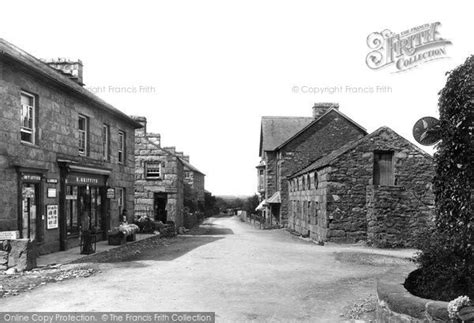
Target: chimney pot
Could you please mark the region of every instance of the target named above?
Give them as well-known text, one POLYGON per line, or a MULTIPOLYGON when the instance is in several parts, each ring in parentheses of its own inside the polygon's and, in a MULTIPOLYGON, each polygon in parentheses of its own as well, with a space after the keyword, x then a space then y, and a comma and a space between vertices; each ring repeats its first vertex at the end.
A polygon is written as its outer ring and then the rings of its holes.
POLYGON ((84 86, 83 79, 83 64, 80 59, 74 60, 69 59, 65 58, 58 58, 56 59, 40 59, 45 63, 52 68, 58 71, 69 78, 77 83, 82 86, 84 86))

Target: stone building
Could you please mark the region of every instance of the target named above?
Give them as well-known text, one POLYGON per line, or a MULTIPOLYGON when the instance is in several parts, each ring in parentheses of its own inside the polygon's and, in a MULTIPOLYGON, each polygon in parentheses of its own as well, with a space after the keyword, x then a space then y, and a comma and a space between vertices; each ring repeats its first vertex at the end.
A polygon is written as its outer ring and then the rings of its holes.
POLYGON ((187 185, 189 189, 189 193, 191 202, 194 210, 202 212, 204 211, 205 193, 205 174, 189 163, 189 156, 184 156, 188 158, 182 158, 184 165, 184 180, 187 185))
POLYGON ((431 182, 434 175, 434 163, 432 157, 389 128, 383 127, 370 134, 343 146, 318 159, 306 167, 288 177, 289 183, 289 202, 290 214, 288 227, 317 241, 353 242, 365 240, 377 246, 392 247, 411 246, 418 230, 427 225, 433 216, 434 198, 431 189, 431 182))
POLYGON ((137 216, 146 215, 157 221, 161 221, 164 223, 171 221, 175 222, 176 227, 184 226, 184 214, 185 194, 186 186, 189 186, 198 203, 202 187, 202 199, 204 199, 204 175, 189 163, 189 156, 184 155, 182 152, 177 152, 175 147, 161 147, 161 138, 159 134, 146 132, 147 121, 145 117, 131 117, 143 126, 135 131, 135 213, 137 216), (194 181, 185 178, 186 172, 192 172, 191 176, 194 181), (193 190, 196 186, 196 192, 193 190), (188 183, 192 184, 190 187, 188 183))
POLYGON ((123 113, 82 87, 82 65, 81 61, 56 60, 45 63, 0 38, 0 205, 0 231, 18 231, 21 238, 30 239, 42 254, 66 249, 79 245, 82 230, 94 230, 98 239, 104 239, 108 229, 119 224, 125 209, 131 214, 134 209, 134 132, 140 125, 123 113))
POLYGON ((348 117, 339 111, 339 104, 329 103, 316 103, 313 107, 313 117, 262 117, 259 154, 261 161, 257 167, 258 175, 258 192, 262 201, 259 208, 263 210, 264 215, 268 224, 277 224, 286 226, 288 218, 288 186, 287 177, 299 170, 318 158, 343 145, 366 135, 366 130, 348 117))

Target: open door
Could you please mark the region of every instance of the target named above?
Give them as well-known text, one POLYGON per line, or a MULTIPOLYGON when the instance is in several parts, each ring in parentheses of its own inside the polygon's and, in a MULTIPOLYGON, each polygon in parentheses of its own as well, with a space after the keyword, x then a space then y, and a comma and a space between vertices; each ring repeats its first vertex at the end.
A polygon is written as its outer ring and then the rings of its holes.
POLYGON ((166 223, 167 221, 167 213, 166 209, 167 201, 167 194, 165 193, 154 193, 154 217, 156 221, 161 221, 162 223, 166 223))

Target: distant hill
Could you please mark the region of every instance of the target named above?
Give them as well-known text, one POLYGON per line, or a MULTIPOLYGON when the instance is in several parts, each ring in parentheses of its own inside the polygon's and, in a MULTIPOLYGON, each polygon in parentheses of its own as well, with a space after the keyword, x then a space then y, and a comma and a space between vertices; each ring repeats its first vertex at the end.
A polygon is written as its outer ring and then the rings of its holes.
POLYGON ((246 199, 252 196, 253 195, 218 195, 215 197, 220 198, 226 200, 244 199, 246 199))

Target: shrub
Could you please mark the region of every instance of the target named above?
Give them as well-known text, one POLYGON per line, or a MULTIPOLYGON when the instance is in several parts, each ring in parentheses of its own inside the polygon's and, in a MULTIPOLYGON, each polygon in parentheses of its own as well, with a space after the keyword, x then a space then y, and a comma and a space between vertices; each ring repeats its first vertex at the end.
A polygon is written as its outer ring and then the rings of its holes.
POLYGON ((419 264, 419 272, 411 277, 411 281, 420 296, 448 301, 461 295, 468 295, 474 298, 474 248, 474 217, 472 211, 472 202, 474 155, 474 124, 473 120, 474 108, 474 55, 467 59, 465 63, 449 73, 446 85, 440 92, 439 104, 440 118, 440 124, 439 131, 441 139, 435 156, 436 164, 436 173, 433 184, 435 196, 436 210, 435 228, 432 232, 428 232, 425 241, 419 246, 422 251, 416 259, 419 264))

